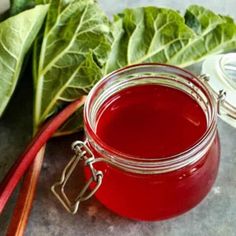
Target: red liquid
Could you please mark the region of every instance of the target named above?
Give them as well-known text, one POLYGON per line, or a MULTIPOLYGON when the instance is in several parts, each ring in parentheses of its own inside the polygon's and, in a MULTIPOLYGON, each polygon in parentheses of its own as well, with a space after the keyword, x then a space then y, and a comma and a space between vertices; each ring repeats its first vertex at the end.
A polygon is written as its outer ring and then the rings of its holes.
POLYGON ((99 116, 97 122, 97 128, 96 132, 102 141, 119 151, 128 154, 140 157, 153 157, 151 158, 165 157, 182 152, 194 145, 204 133, 206 129, 206 117, 200 106, 189 96, 179 90, 157 85, 143 85, 129 88, 117 93, 107 100, 100 110, 99 116))
MULTIPOLYGON (((141 85, 122 90, 109 98, 98 112, 96 133, 102 141, 118 151, 127 154, 144 158, 161 158, 177 154, 186 150, 197 143, 206 130, 206 118, 203 111, 196 101, 186 94, 178 90, 163 86, 155 85, 141 85)), ((115 212, 123 216, 134 219, 143 220, 157 220, 166 219, 180 214, 190 209, 200 202, 208 192, 213 184, 217 174, 219 157, 219 145, 218 134, 215 139, 206 155, 199 161, 194 164, 185 167, 168 173, 144 175, 127 172, 102 162, 97 164, 96 168, 102 170, 104 174, 103 182, 96 196, 103 204, 115 212)))

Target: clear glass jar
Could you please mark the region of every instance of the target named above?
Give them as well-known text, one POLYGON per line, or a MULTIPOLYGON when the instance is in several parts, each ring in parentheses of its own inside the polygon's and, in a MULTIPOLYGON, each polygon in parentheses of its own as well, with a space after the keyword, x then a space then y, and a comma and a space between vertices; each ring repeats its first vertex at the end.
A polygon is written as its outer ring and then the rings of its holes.
POLYGON ((216 178, 219 164, 220 150, 220 145, 217 130, 217 101, 202 80, 187 71, 174 66, 158 64, 141 64, 131 66, 115 71, 104 78, 97 83, 90 92, 87 98, 84 109, 84 122, 86 142, 75 142, 73 146, 76 154, 63 173, 61 181, 55 184, 52 189, 54 193, 67 209, 74 214, 77 210, 80 202, 86 200, 94 194, 98 200, 108 208, 118 214, 122 216, 137 220, 161 220, 170 218, 181 214, 189 210, 198 204, 207 194, 210 190, 216 178), (135 156, 127 155, 112 148, 101 140, 96 133, 96 129, 97 115, 101 107, 107 99, 118 91, 142 84, 153 84, 171 87, 191 96, 204 111, 207 123, 206 130, 199 140, 188 149, 183 152, 163 158, 153 158, 149 159, 135 156), (76 199, 71 202, 64 191, 65 185, 75 166, 82 158, 85 162, 85 174, 88 181, 85 187, 80 192, 76 199), (56 191, 57 186, 62 186, 60 194, 56 191), (87 194, 88 188, 91 192, 87 194))

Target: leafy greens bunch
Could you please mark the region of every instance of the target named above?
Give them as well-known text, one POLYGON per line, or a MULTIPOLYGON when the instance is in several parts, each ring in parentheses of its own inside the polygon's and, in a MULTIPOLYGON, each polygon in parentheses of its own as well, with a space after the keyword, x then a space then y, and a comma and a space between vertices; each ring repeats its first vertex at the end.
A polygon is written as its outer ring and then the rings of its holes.
MULTIPOLYGON (((0 84, 0 114, 1 116, 15 88, 25 57, 33 43, 33 59, 27 63, 32 63, 35 95, 34 102, 34 128, 36 129, 47 119, 67 104, 87 94, 94 84, 104 75, 118 68, 135 63, 148 62, 166 63, 184 67, 197 62, 209 55, 236 49, 236 25, 231 17, 222 16, 200 6, 194 5, 189 7, 183 16, 177 11, 170 9, 154 7, 153 6, 127 9, 116 15, 111 22, 95 0, 12 0, 10 11, 11 17, 0 23, 0 69, 1 73, 0 84)), ((60 129, 61 135, 75 131, 78 127, 82 127, 81 107, 60 129)))

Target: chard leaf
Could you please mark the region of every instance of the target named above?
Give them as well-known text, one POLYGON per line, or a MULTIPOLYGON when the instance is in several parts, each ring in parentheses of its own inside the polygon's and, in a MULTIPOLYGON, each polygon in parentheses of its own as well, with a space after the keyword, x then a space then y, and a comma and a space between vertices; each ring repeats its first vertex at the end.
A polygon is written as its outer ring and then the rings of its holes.
POLYGON ((33 7, 34 5, 35 7, 35 1, 33 0, 10 0, 10 15, 12 16, 17 14, 25 10, 33 7))
POLYGON ((83 106, 82 106, 71 116, 70 117, 57 131, 54 135, 54 137, 55 137, 72 134, 79 131, 83 130, 83 106))
POLYGON ((208 55, 221 53, 232 50, 236 50, 236 26, 234 22, 230 17, 226 17, 222 16, 216 14, 211 11, 199 6, 194 5, 189 7, 186 12, 185 16, 186 24, 194 31, 196 35, 193 40, 189 42, 189 44, 181 48, 181 50, 168 61, 171 65, 172 64, 178 65, 183 67, 188 66, 197 62, 204 59, 208 55))
MULTIPOLYGON (((40 52, 39 59, 36 52, 34 57, 36 68, 34 68, 34 81, 36 94, 35 97, 35 128, 39 125, 46 119, 67 103, 79 98, 82 94, 87 94, 96 81, 101 78, 103 72, 103 68, 110 50, 111 44, 110 23, 107 18, 97 4, 92 0, 79 0, 75 1, 61 0, 53 0, 50 5, 40 52)), ((35 46, 37 52, 38 45, 35 46)))
MULTIPOLYGON (((93 84, 104 75, 114 70, 134 63, 153 62, 166 63, 184 67, 197 62, 209 55, 236 49, 236 27, 234 21, 229 17, 222 16, 202 7, 194 5, 188 8, 184 16, 175 10, 153 7, 146 7, 127 9, 115 16, 111 26, 101 11, 93 1, 81 1, 77 17, 73 9, 67 17, 67 8, 72 5, 72 1, 56 1, 51 6, 52 10, 49 15, 39 58, 35 57, 39 62, 39 67, 36 66, 35 85, 37 91, 35 107, 35 121, 37 126, 49 116, 54 113, 68 102, 78 98, 83 94, 88 93, 93 84), (92 22, 85 26, 82 18, 86 18, 93 18, 92 22), (111 45, 109 27, 111 27, 113 40, 111 45), (93 10, 84 10, 90 3, 93 10), (81 24, 81 28, 75 29, 75 24, 81 24), (73 17, 77 19, 69 21, 68 19, 73 17), (89 33, 83 34, 85 28, 89 33), (94 12, 92 17, 89 11, 94 12)), ((59 131, 59 135, 73 132, 82 125, 82 112, 81 108, 77 114, 66 123, 59 131)))
POLYGON ((127 9, 122 13, 117 15, 114 19, 113 33, 114 39, 111 52, 106 67, 106 72, 110 72, 116 69, 127 65, 144 62, 158 62, 167 63, 172 56, 176 54, 179 50, 190 42, 194 37, 194 32, 185 24, 184 19, 178 12, 170 9, 151 7, 144 7, 142 8, 127 9))
POLYGON ((164 9, 153 7, 145 7, 125 10, 114 18, 113 31, 114 40, 106 67, 106 72, 110 72, 118 68, 135 63, 150 62, 155 62, 172 64, 183 67, 188 66, 201 60, 211 54, 220 53, 236 49, 236 26, 231 18, 221 16, 209 10, 199 6, 194 5, 189 7, 186 11, 184 18, 177 12, 169 9, 164 9))
POLYGON ((15 16, 11 17, 4 21, 0 23, 0 69, 1 73, 0 82, 0 116, 1 116, 7 105, 13 93, 18 80, 21 68, 23 63, 24 57, 31 46, 34 40, 42 25, 47 12, 48 6, 46 5, 39 5, 39 6, 21 13, 15 16))

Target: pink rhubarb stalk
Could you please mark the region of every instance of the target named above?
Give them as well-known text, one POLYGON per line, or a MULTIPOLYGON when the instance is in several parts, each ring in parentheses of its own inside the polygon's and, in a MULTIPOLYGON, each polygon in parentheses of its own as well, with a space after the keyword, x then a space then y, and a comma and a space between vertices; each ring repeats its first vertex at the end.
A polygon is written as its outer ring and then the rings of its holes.
POLYGON ((36 155, 41 148, 52 136, 61 125, 80 107, 84 104, 85 96, 80 99, 70 104, 57 115, 49 120, 39 131, 36 135, 32 140, 25 150, 19 157, 14 164, 10 169, 0 185, 0 216, 8 200, 21 178, 24 174, 36 156, 36 155))

